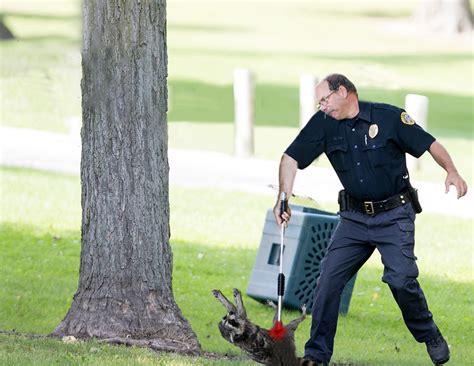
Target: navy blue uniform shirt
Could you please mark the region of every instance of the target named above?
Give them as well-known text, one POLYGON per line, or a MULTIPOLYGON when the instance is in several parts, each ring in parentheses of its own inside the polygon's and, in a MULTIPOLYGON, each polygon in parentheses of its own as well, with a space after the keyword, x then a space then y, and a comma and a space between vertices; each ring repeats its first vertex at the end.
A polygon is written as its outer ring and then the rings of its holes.
POLYGON ((358 200, 381 200, 406 190, 407 186, 402 177, 407 173, 405 152, 419 158, 431 145, 436 139, 424 130, 412 120, 404 110, 392 105, 359 101, 359 114, 353 119, 336 120, 320 111, 314 115, 287 149, 285 153, 297 161, 299 169, 304 169, 324 152, 328 157, 347 193, 358 200))

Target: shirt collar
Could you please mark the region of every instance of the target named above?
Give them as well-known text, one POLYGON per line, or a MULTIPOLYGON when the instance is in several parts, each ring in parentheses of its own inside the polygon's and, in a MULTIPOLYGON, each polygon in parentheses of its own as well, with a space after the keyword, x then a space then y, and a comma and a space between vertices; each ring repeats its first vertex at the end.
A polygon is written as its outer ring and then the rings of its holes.
POLYGON ((370 123, 371 121, 371 110, 372 106, 370 102, 359 101, 359 112, 357 116, 351 119, 347 119, 347 124, 351 127, 353 127, 356 122, 360 119, 364 121, 361 122, 366 122, 370 123))
POLYGON ((368 122, 370 123, 371 121, 371 112, 372 104, 368 102, 360 101, 359 102, 359 118, 363 119, 368 122))

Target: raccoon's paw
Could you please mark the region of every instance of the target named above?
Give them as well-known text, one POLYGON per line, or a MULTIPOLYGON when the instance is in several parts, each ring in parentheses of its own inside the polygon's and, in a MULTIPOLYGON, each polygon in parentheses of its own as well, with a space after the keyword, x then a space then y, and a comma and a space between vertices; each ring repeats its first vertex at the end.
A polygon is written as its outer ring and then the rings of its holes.
POLYGON ((274 309, 278 308, 277 307, 277 305, 272 301, 268 299, 265 301, 266 305, 267 305, 273 308, 274 309))
POLYGON ((221 291, 219 290, 213 289, 215 290, 212 290, 213 295, 217 298, 218 298, 221 293, 221 291))
POLYGON ((240 297, 241 295, 240 291, 236 288, 233 288, 233 294, 234 298, 240 297))

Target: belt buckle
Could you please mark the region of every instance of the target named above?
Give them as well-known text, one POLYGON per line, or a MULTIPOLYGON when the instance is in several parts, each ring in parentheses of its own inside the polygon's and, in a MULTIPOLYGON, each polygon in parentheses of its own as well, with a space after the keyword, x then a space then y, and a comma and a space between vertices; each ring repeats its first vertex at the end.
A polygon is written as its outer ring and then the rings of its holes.
POLYGON ((375 213, 374 208, 373 202, 371 201, 364 201, 364 209, 366 213, 366 214, 373 215, 375 213))

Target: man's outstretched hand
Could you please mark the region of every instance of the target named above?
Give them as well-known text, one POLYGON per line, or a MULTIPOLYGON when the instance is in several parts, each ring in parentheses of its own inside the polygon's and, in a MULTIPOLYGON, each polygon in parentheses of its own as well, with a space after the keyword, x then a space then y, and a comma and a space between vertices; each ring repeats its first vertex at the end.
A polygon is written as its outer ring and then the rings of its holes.
POLYGON ((448 173, 445 183, 446 188, 445 192, 448 193, 451 185, 454 185, 457 191, 457 197, 458 199, 465 195, 467 192, 467 185, 463 178, 455 171, 456 172, 452 172, 448 173))

